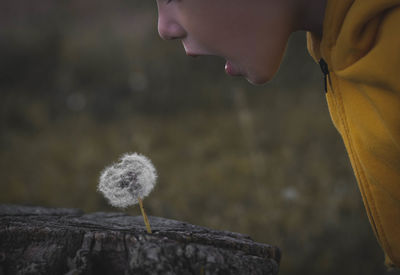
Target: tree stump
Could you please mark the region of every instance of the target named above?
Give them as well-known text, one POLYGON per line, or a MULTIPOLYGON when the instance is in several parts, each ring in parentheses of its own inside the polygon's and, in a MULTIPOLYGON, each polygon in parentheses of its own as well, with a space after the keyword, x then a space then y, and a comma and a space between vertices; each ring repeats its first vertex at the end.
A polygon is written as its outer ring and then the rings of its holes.
POLYGON ((280 251, 277 247, 252 241, 248 236, 231 232, 214 230, 178 221, 156 217, 148 217, 153 231, 152 235, 147 233, 141 216, 132 216, 122 213, 106 213, 102 212, 86 214, 77 209, 58 209, 12 205, 0 205, 0 275, 5 274, 145 274, 277 274, 280 260, 280 251))

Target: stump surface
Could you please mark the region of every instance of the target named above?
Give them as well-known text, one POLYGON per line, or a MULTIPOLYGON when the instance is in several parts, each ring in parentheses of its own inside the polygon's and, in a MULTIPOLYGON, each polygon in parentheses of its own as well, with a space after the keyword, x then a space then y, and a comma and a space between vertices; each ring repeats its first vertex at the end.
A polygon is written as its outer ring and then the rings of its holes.
POLYGON ((102 212, 86 214, 77 209, 58 209, 9 205, 0 205, 0 274, 147 274, 277 274, 280 260, 280 251, 277 247, 252 241, 248 236, 231 232, 214 230, 178 221, 155 217, 148 217, 154 234, 147 233, 141 216, 132 216, 122 213, 106 213, 102 212))

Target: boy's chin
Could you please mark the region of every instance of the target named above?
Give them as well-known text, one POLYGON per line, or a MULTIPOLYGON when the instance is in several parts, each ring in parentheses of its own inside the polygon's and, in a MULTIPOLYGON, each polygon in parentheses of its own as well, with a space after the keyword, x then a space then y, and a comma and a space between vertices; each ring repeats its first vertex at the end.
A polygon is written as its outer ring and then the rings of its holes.
POLYGON ((270 81, 271 80, 272 76, 268 74, 258 74, 260 75, 252 74, 248 74, 250 75, 246 75, 245 77, 248 82, 254 85, 261 85, 266 83, 270 81))

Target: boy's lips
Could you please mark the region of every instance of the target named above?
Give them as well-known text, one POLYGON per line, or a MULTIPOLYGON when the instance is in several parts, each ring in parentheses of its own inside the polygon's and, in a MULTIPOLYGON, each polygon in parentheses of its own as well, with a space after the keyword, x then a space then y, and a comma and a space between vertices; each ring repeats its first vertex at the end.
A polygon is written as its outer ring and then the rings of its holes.
POLYGON ((190 52, 186 52, 186 55, 192 57, 197 57, 201 55, 202 54, 198 54, 190 52))
MULTIPOLYGON (((240 71, 240 69, 231 62, 227 60, 225 66, 225 71, 228 75, 233 76, 239 76, 243 75, 240 71)), ((195 57, 209 55, 213 55, 211 54, 196 53, 186 49, 185 44, 184 46, 186 55, 191 57, 195 57)))
POLYGON ((242 74, 239 69, 238 67, 237 67, 229 61, 226 61, 225 68, 226 73, 229 75, 234 76, 238 76, 242 75, 242 74))

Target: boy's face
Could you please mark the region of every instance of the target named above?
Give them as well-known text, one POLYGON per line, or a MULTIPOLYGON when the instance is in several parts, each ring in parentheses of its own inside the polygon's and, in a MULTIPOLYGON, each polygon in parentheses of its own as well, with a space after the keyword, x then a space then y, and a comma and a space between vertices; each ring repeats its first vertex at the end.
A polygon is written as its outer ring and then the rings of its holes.
POLYGON ((158 23, 158 30, 161 37, 165 39, 180 39, 187 54, 192 56, 203 55, 213 55, 223 57, 227 62, 225 68, 229 75, 241 75, 247 78, 251 83, 260 84, 266 82, 272 78, 278 68, 286 46, 287 41, 292 30, 290 11, 287 4, 288 0, 157 0, 159 16, 158 23))

